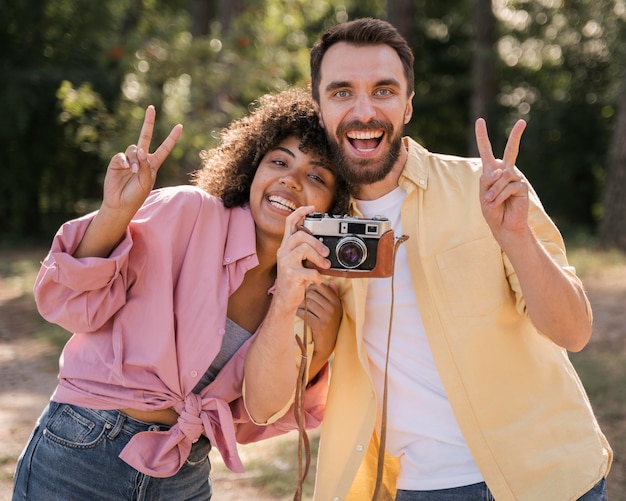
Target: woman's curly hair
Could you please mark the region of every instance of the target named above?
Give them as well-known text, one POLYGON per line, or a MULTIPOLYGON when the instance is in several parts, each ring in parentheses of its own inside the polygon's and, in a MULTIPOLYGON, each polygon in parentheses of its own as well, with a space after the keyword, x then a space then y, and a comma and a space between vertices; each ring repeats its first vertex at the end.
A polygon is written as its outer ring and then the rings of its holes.
POLYGON ((299 149, 304 153, 314 153, 329 167, 336 177, 336 186, 334 202, 329 214, 347 214, 349 199, 346 181, 338 175, 331 162, 331 158, 325 133, 316 114, 310 90, 292 88, 275 94, 267 94, 251 105, 251 114, 233 122, 220 132, 220 142, 217 147, 201 152, 202 167, 192 174, 192 183, 209 193, 222 199, 226 207, 243 206, 249 202, 251 184, 259 164, 265 154, 289 137, 296 137, 300 139, 299 149))

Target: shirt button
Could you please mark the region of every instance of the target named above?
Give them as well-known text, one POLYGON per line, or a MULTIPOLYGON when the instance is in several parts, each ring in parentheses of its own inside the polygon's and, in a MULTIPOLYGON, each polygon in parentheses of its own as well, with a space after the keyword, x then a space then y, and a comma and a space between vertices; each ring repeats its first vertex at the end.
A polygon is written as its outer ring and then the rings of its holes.
POLYGON ((225 329, 221 328, 218 330, 218 334, 221 336, 223 336, 225 333, 225 329))
POLYGON ((190 374, 193 378, 197 377, 197 373, 198 374, 196 370, 192 370, 190 374))
POLYGON ((334 496, 333 501, 340 501, 340 498, 339 497, 335 497, 334 496))
POLYGON ((419 179, 419 184, 422 186, 426 185, 425 184, 425 180, 421 179, 420 181, 419 179))
POLYGON ((226 263, 230 263, 231 262, 231 258, 229 257, 225 257, 225 259, 224 259, 226 263))
POLYGON ((364 447, 360 444, 356 446, 356 450, 360 452, 363 451, 364 447))

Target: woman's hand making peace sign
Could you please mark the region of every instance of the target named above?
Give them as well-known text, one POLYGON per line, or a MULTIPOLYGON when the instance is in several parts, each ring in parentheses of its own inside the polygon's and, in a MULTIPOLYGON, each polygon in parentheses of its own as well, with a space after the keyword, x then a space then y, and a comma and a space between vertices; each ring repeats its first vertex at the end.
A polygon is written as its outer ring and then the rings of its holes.
POLYGON ((108 166, 104 182, 103 199, 100 209, 90 224, 81 242, 73 254, 76 258, 85 257, 107 257, 122 237, 132 218, 144 202, 154 186, 158 170, 173 149, 182 131, 182 125, 176 124, 163 142, 153 153, 149 153, 154 127, 156 112, 151 104, 146 111, 137 145, 130 145, 125 152, 114 155, 108 166))
POLYGON ((143 203, 154 186, 158 170, 173 149, 182 131, 182 125, 176 125, 163 142, 153 153, 149 153, 154 128, 156 112, 154 106, 150 105, 146 110, 144 120, 137 144, 128 146, 125 152, 116 154, 110 161, 105 178, 102 207, 107 209, 118 210, 132 217, 143 203))

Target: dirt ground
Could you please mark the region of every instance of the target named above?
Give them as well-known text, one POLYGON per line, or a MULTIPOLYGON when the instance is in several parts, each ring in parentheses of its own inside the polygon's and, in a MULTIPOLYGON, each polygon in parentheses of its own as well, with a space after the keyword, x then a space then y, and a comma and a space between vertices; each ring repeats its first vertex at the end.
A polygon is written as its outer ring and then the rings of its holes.
MULTIPOLYGON (((28 438, 34 423, 44 406, 56 383, 57 349, 44 341, 36 339, 34 335, 38 326, 37 317, 33 315, 34 305, 31 298, 23 296, 24 285, 5 280, 0 275, 0 424, 0 501, 9 501, 12 485, 11 477, 15 466, 15 460, 28 438)), ((626 353, 626 267, 599 274, 584 280, 594 311, 594 336, 586 350, 609 349, 626 353)), ((219 474, 214 479, 216 501, 228 500, 232 501, 247 500, 269 501, 275 498, 269 498, 252 489, 242 489, 235 475, 219 474)), ((624 480, 624 461, 616 449, 616 460, 609 481, 614 477, 624 480)), ((615 450, 619 444, 612 443, 615 450)))

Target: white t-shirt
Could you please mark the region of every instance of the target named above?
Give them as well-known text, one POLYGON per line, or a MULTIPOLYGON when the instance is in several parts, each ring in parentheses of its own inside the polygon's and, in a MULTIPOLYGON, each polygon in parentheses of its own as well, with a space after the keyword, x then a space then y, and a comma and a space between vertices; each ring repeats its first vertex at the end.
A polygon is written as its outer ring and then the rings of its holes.
MULTIPOLYGON (((402 243, 398 250, 396 261, 394 312, 389 365, 387 425, 387 451, 402 458, 397 488, 407 490, 431 490, 458 487, 484 481, 480 473, 459 428, 434 362, 421 319, 410 275, 406 245, 402 243)), ((364 338, 379 405, 377 426, 380 427, 385 362, 390 310, 391 278, 370 278, 368 282, 364 338)), ((390 220, 396 236, 402 235, 401 208, 406 192, 399 187, 381 198, 371 201, 357 201, 358 210, 368 219, 381 214, 390 220)))

